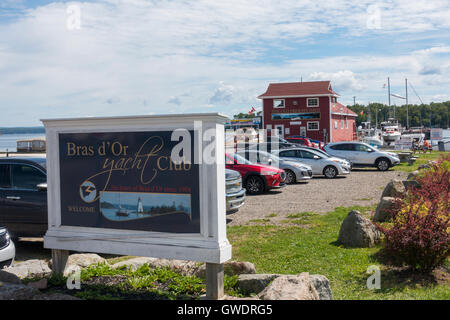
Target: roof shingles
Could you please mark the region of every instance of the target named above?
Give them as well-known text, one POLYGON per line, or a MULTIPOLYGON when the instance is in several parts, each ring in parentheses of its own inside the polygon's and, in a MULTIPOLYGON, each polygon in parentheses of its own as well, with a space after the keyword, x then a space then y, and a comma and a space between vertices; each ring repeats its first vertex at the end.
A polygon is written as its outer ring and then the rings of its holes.
POLYGON ((330 81, 314 81, 310 82, 303 82, 281 83, 271 83, 268 88, 266 92, 258 97, 259 98, 277 97, 292 96, 317 95, 337 95, 332 89, 330 81))

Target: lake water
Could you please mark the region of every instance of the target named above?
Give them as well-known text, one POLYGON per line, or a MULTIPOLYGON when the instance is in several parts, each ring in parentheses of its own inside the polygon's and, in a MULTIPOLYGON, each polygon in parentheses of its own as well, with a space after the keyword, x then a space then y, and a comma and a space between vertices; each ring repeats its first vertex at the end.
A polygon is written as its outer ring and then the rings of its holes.
POLYGON ((17 141, 20 140, 28 139, 39 138, 45 137, 45 133, 40 133, 38 134, 4 134, 0 135, 0 152, 4 152, 7 150, 10 152, 16 152, 17 150, 17 141))

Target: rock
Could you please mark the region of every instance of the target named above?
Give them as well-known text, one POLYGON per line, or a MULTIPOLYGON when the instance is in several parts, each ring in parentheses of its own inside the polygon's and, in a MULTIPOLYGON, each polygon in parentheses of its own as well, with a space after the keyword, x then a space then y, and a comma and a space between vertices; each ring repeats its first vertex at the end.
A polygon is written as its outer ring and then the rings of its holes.
POLYGON ((344 220, 341 226, 338 238, 338 242, 346 246, 353 247, 370 247, 374 246, 379 239, 381 234, 372 222, 368 219, 364 217, 357 211, 351 211, 344 220))
POLYGON ((136 271, 139 268, 145 264, 151 265, 153 261, 154 263, 155 258, 140 257, 136 257, 138 258, 133 258, 116 263, 112 265, 113 270, 114 269, 121 268, 125 266, 130 267, 132 271, 136 271))
POLYGON ((14 274, 21 279, 29 277, 42 277, 51 274, 52 272, 48 264, 45 260, 39 260, 36 259, 32 260, 28 260, 20 263, 16 263, 13 267, 9 267, 2 270, 14 274))
POLYGON ((237 286, 244 292, 248 294, 253 293, 259 293, 265 289, 270 283, 272 281, 280 275, 276 274, 240 274, 237 281, 237 286))
POLYGON ((393 197, 395 198, 405 196, 403 195, 407 192, 406 191, 405 187, 402 181, 397 179, 393 179, 388 183, 383 192, 381 198, 386 197, 393 197))
POLYGON ((144 257, 137 257, 122 261, 112 265, 112 268, 120 268, 124 266, 128 266, 131 267, 131 270, 134 271, 145 264, 149 265, 150 268, 168 268, 175 271, 179 272, 183 275, 192 275, 196 273, 200 267, 198 263, 190 261, 182 260, 174 260, 154 258, 144 257))
POLYGON ((70 295, 58 293, 53 293, 51 294, 42 294, 34 296, 32 300, 83 300, 81 299, 70 295))
POLYGON ((418 166, 418 170, 422 170, 431 168, 431 164, 427 163, 428 164, 421 164, 418 166))
POLYGON ((6 271, 0 270, 0 283, 6 282, 9 283, 16 284, 20 284, 22 283, 20 279, 17 275, 6 271))
POLYGON ((28 286, 30 286, 37 289, 42 290, 47 288, 48 284, 48 282, 46 278, 44 278, 38 281, 28 283, 28 286))
MULTIPOLYGON (((256 269, 253 263, 248 262, 232 261, 228 261, 224 263, 224 273, 227 275, 231 276, 243 274, 254 274, 256 273, 256 269)), ((201 278, 205 278, 206 274, 206 266, 207 265, 203 264, 195 271, 194 275, 201 278)))
POLYGON ((403 181, 403 185, 404 185, 406 190, 408 190, 414 188, 419 188, 420 186, 420 185, 417 180, 412 179, 411 180, 407 180, 403 181))
POLYGON ((268 286, 258 295, 260 299, 265 300, 319 300, 319 295, 308 273, 302 273, 298 275, 283 275, 278 277, 274 279, 272 283, 268 286))
POLYGON ((103 258, 96 254, 73 254, 68 257, 67 266, 70 266, 75 265, 81 268, 83 268, 87 267, 91 265, 102 263, 108 264, 106 260, 106 259, 103 258))
POLYGON ((419 173, 419 172, 417 169, 416 171, 410 172, 408 175, 406 180, 414 180, 418 177, 419 173))
POLYGON ((0 284, 0 300, 30 300, 35 296, 40 294, 39 290, 30 286, 21 284, 5 283, 7 282, 0 284))
POLYGON ((383 197, 379 203, 377 207, 376 211, 374 215, 373 220, 377 222, 384 222, 390 220, 395 209, 396 207, 396 199, 392 197, 383 197))
POLYGON ((322 275, 310 275, 310 277, 317 292, 318 292, 320 300, 333 300, 333 298, 329 280, 328 279, 328 278, 322 275))

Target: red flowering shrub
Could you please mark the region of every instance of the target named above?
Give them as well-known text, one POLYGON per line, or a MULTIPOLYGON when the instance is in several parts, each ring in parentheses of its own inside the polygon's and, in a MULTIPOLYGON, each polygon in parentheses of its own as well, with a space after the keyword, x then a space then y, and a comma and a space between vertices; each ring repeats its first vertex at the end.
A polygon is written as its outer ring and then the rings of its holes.
POLYGON ((392 223, 386 227, 378 226, 385 236, 384 244, 386 253, 392 257, 415 270, 423 272, 430 272, 445 261, 450 253, 450 229, 449 210, 450 174, 450 155, 432 164, 431 168, 423 171, 417 178, 420 187, 409 189, 401 207, 394 214, 392 223))

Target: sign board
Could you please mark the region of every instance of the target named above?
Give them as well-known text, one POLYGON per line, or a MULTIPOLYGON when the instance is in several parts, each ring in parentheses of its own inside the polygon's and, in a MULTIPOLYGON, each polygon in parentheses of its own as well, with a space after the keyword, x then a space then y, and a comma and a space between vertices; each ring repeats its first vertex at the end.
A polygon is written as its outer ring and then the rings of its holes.
POLYGON ((432 128, 430 132, 430 140, 437 141, 439 141, 443 139, 443 129, 441 128, 432 128))
POLYGON ((44 247, 54 249, 190 260, 218 264, 231 259, 231 246, 226 237, 225 197, 224 134, 225 115, 215 114, 199 114, 129 117, 44 120, 47 138, 48 230, 44 238, 44 247))
POLYGON ((395 141, 395 150, 410 150, 412 147, 413 138, 410 136, 401 136, 401 138, 395 141))

